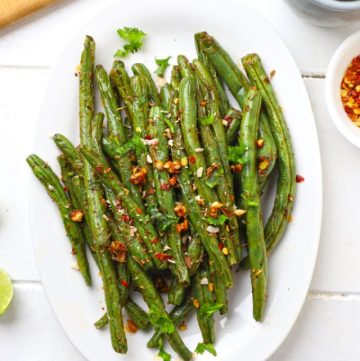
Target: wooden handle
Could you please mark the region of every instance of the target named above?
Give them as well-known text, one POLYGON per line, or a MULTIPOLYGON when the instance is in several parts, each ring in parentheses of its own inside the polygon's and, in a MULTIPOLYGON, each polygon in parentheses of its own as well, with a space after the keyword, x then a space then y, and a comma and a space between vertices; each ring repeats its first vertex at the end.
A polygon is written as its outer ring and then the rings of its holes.
POLYGON ((15 21, 24 17, 41 8, 53 3, 58 0, 0 0, 0 28, 1 28, 15 21))

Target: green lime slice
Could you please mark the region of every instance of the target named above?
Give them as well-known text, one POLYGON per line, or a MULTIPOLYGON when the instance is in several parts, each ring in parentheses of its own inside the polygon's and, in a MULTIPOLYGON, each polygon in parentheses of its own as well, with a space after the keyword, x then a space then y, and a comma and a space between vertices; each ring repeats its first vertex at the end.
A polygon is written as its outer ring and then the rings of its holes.
POLYGON ((13 295, 13 289, 11 281, 9 277, 5 271, 1 269, 0 270, 0 316, 6 311, 8 307, 11 302, 13 295))

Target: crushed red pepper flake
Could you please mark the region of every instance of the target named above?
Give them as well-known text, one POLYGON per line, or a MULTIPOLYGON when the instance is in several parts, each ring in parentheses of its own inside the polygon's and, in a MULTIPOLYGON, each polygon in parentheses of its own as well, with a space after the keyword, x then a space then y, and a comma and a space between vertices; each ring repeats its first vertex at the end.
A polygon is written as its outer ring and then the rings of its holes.
POLYGON ((151 244, 155 244, 159 243, 159 239, 158 238, 154 238, 151 242, 151 244))
POLYGON ((155 253, 154 257, 161 261, 165 261, 172 260, 173 258, 172 256, 165 253, 155 253))
POLYGON ((170 189, 170 185, 168 184, 161 184, 160 189, 162 190, 169 191, 170 189))
POLYGON ((128 287, 129 285, 129 284, 126 280, 122 279, 124 280, 121 280, 121 285, 125 287, 128 287))
POLYGON ((305 178, 304 177, 300 175, 296 175, 296 183, 301 183, 305 181, 305 178))
POLYGON ((223 119, 224 119, 227 123, 228 128, 231 124, 234 118, 233 117, 229 115, 225 115, 223 119))
POLYGON ((130 217, 126 214, 125 214, 123 215, 122 216, 122 220, 127 223, 130 221, 130 217))
POLYGON ((353 58, 345 73, 341 85, 340 89, 340 93, 344 109, 351 121, 355 123, 360 128, 360 55, 354 58, 353 58))
POLYGON ((195 156, 191 155, 193 156, 189 156, 188 159, 188 160, 190 164, 194 164, 196 161, 196 160, 195 156))

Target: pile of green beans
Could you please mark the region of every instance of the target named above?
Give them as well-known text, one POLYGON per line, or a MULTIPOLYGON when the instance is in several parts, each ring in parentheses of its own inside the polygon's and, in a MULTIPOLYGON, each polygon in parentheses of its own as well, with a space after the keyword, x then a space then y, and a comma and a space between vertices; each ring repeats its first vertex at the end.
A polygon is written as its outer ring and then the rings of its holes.
POLYGON ((56 134, 53 139, 61 153, 58 158, 61 171, 60 178, 53 172, 49 165, 36 155, 29 155, 27 162, 59 209, 79 270, 87 285, 91 285, 91 276, 87 254, 92 254, 102 277, 106 311, 93 325, 99 329, 109 326, 113 349, 119 353, 127 353, 126 330, 131 332, 153 328, 155 332, 146 346, 159 349, 159 356, 169 359, 164 347, 165 340, 184 361, 193 359, 193 354, 184 343, 176 327, 184 323, 192 311, 196 312, 204 346, 212 348, 216 340, 214 313, 227 314, 229 302, 226 291, 233 286, 232 268, 250 270, 254 319, 259 322, 264 318, 269 285, 268 256, 285 233, 295 199, 295 162, 288 128, 270 81, 257 54, 246 55, 242 60, 245 73, 241 71, 220 44, 206 32, 194 34, 198 58, 191 62, 183 55, 179 55, 168 82, 159 90, 146 66, 139 63, 132 66, 133 76, 128 73, 122 61, 115 61, 109 74, 101 65, 95 65, 95 42, 90 36, 86 36, 80 62, 79 83, 79 105, 80 147, 75 147, 64 135, 56 134), (263 220, 261 198, 271 177, 277 177, 276 194, 271 215, 267 221, 263 220), (104 112, 95 113, 95 86, 99 92, 104 112), (140 293, 147 306, 146 311, 134 301, 135 292, 140 293), (228 100, 226 87, 238 102, 235 106, 228 100), (174 306, 169 313, 165 307, 165 301, 174 306), (124 321, 124 310, 129 320, 124 321))

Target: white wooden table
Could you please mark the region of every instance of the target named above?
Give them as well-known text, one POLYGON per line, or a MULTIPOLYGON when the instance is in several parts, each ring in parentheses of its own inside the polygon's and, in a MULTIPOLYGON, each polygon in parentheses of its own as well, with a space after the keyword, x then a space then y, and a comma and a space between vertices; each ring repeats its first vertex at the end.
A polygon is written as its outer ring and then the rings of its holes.
MULTIPOLYGON (((108 4, 108 0, 68 0, 50 9, 44 10, 27 20, 0 31, 0 244, 0 267, 6 269, 13 280, 15 292, 14 300, 9 310, 0 320, 0 359, 4 361, 79 361, 84 359, 67 338, 56 321, 48 302, 35 264, 28 221, 27 190, 28 170, 24 159, 32 150, 32 137, 49 72, 49 68, 65 41, 79 25, 108 4)), ((360 230, 358 226, 360 218, 360 186, 360 151, 346 142, 333 126, 324 103, 323 88, 326 67, 333 52, 346 36, 360 28, 360 23, 345 28, 331 29, 319 28, 308 24, 297 18, 281 0, 244 0, 265 16, 279 32, 290 49, 300 69, 312 103, 321 145, 324 180, 324 215, 320 249, 316 270, 307 299, 299 319, 287 339, 270 360, 275 361, 353 361, 360 361, 360 230)))

